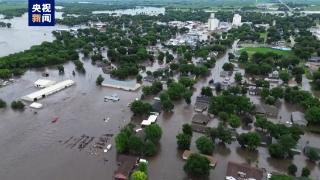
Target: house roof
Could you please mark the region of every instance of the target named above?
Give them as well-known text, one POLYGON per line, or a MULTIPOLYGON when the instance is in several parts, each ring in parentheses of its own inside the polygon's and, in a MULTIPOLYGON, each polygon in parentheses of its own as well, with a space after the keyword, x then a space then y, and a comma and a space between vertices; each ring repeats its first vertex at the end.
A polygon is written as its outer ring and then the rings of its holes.
POLYGON ((193 131, 200 133, 206 133, 209 128, 210 127, 208 127, 204 125, 193 123, 191 125, 193 131))
POLYGON ((117 170, 115 172, 115 179, 129 179, 129 175, 131 171, 132 171, 136 164, 138 160, 138 157, 126 155, 119 155, 117 158, 118 165, 119 165, 117 170))
POLYGON ((202 96, 197 96, 196 98, 196 102, 206 103, 209 104, 210 102, 211 97, 210 99, 210 97, 201 95, 202 96))
POLYGON ((304 116, 304 113, 297 111, 293 112, 291 114, 291 121, 295 124, 306 126, 308 123, 304 116))
POLYGON ((278 115, 279 109, 278 107, 277 109, 277 107, 273 105, 263 104, 255 104, 255 113, 261 114, 265 114, 269 116, 276 117, 278 115))
POLYGON ((264 176, 265 171, 262 169, 257 168, 249 166, 250 165, 236 163, 234 162, 228 162, 227 171, 227 172, 226 176, 235 177, 233 178, 240 179, 240 177, 243 179, 255 178, 253 179, 257 180, 263 180, 265 179, 264 176), (240 176, 241 174, 242 176, 242 177, 240 176))
POLYGON ((155 100, 155 101, 152 106, 154 111, 157 112, 161 112, 161 102, 159 100, 155 100))
POLYGON ((195 114, 192 119, 192 123, 202 124, 206 125, 208 123, 210 119, 207 115, 201 114, 195 114))

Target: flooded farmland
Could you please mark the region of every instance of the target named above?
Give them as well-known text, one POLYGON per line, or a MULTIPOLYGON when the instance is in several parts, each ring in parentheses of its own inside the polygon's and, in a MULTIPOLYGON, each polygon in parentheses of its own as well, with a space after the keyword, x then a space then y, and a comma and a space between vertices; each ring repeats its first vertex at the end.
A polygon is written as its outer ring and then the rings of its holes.
MULTIPOLYGON (((95 83, 96 78, 99 74, 103 74, 102 69, 92 65, 90 60, 83 60, 86 74, 77 73, 73 77, 72 72, 75 68, 72 62, 64 64, 65 74, 60 76, 56 67, 40 69, 32 69, 26 72, 22 77, 17 79, 14 83, 0 89, 0 98, 10 102, 37 90, 33 85, 36 80, 42 78, 42 72, 49 72, 48 79, 59 81, 67 79, 74 80, 76 84, 64 90, 39 101, 45 107, 40 110, 34 110, 27 107, 24 112, 14 111, 9 108, 0 111, 0 180, 20 179, 31 180, 42 180, 75 179, 80 180, 93 179, 98 180, 113 179, 113 172, 117 168, 115 148, 113 138, 110 142, 113 146, 109 152, 93 154, 90 150, 89 146, 81 151, 77 148, 67 147, 64 143, 71 137, 80 137, 85 134, 96 139, 105 134, 117 134, 120 128, 124 126, 130 121, 132 114, 128 107, 128 103, 141 96, 141 92, 128 92, 110 88, 97 87, 95 83), (117 93, 120 98, 120 102, 104 102, 104 96, 117 93), (51 123, 56 117, 58 122, 51 123), (103 121, 107 116, 108 122, 103 121)), ((154 157, 149 159, 149 177, 153 180, 190 179, 183 171, 184 162, 181 157, 182 152, 178 151, 175 138, 184 123, 190 123, 194 113, 193 106, 182 101, 175 103, 174 113, 162 113, 159 118, 158 123, 162 128, 163 132, 159 148, 159 153, 154 157)), ((229 145, 217 145, 214 154, 218 162, 216 168, 210 172, 208 179, 222 180, 225 178, 226 168, 228 161, 233 161, 241 163, 249 163, 253 166, 264 168, 269 172, 277 171, 286 172, 288 166, 293 162, 300 169, 306 165, 310 168, 313 179, 320 179, 319 166, 311 163, 302 155, 297 155, 291 160, 277 160, 270 158, 267 149, 260 147, 256 153, 241 148, 236 141, 229 145)), ((220 72, 224 63, 229 60, 226 54, 218 60, 211 72, 211 76, 205 79, 200 79, 196 85, 191 104, 194 104, 195 98, 200 92, 202 86, 207 85, 210 79, 221 81, 220 72)), ((48 39, 44 37, 43 39, 35 40, 30 39, 22 42, 29 43, 18 49, 12 49, 5 46, 0 48, 1 55, 5 55, 25 49, 34 44, 38 44, 48 39)), ((320 148, 319 135, 306 133, 299 142, 302 146, 308 142, 320 148)), ((280 111, 281 120, 290 119, 290 112, 297 109, 288 105, 282 105, 280 111)), ((0 39, 5 38, 16 31, 8 29, 5 35, 0 29, 0 39)), ((200 134, 194 133, 191 149, 196 152, 195 141, 200 134)), ((149 69, 155 70, 160 63, 154 63, 149 69)), ((215 119, 209 124, 216 125, 219 120, 215 119)), ((259 101, 257 97, 252 97, 252 101, 259 101)), ((9 39, 5 39, 5 43, 9 43, 9 39)))

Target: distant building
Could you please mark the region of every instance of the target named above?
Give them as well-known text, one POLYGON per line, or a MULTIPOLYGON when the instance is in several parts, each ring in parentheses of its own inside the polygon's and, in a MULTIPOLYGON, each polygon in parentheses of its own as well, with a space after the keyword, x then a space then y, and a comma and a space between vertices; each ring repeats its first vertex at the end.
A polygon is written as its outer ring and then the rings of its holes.
POLYGON ((320 58, 318 55, 317 57, 315 56, 308 59, 309 62, 320 63, 320 58))
POLYGON ((211 31, 217 30, 219 26, 220 21, 217 19, 215 17, 214 13, 211 13, 211 15, 209 19, 208 20, 208 29, 211 31))
POLYGON ((237 14, 234 14, 232 25, 237 27, 242 25, 241 20, 242 19, 241 15, 237 14))
POLYGON ((224 179, 229 180, 267 180, 267 175, 266 170, 258 168, 252 167, 249 165, 245 164, 241 164, 233 162, 228 162, 226 178, 224 179))

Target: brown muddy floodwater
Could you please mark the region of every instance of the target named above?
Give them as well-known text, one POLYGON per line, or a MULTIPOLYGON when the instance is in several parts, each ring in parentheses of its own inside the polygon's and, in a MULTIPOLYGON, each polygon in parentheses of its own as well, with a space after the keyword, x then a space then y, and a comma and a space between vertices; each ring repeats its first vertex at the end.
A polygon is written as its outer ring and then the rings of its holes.
MULTIPOLYGON (((66 79, 72 79, 77 83, 73 86, 39 101, 45 107, 40 110, 33 110, 28 107, 23 112, 13 111, 9 107, 0 111, 0 180, 7 180, 23 179, 28 180, 86 180, 90 179, 99 180, 113 180, 113 173, 117 166, 113 137, 110 142, 113 146, 110 152, 104 153, 100 151, 96 154, 91 153, 89 146, 80 151, 77 147, 72 148, 63 143, 71 137, 79 137, 84 134, 91 136, 96 140, 103 134, 117 134, 120 128, 128 123, 132 115, 127 105, 142 94, 139 92, 128 92, 109 88, 97 87, 95 83, 96 77, 102 73, 101 69, 91 65, 91 61, 85 59, 84 63, 87 74, 81 74, 71 75, 75 67, 72 62, 64 64, 65 74, 60 76, 55 68, 30 70, 12 84, 0 89, 0 97, 9 103, 37 89, 32 85, 37 79, 42 78, 41 73, 46 70, 51 75, 47 78, 58 81, 66 79), (115 93, 119 94, 120 102, 103 102, 103 97, 115 93), (57 123, 50 123, 55 117, 59 117, 57 123), (107 123, 102 120, 107 117, 111 118, 107 123)), ((191 122, 194 107, 182 101, 176 103, 174 113, 161 113, 158 122, 163 131, 159 153, 154 158, 149 158, 149 180, 177 180, 190 179, 183 171, 184 162, 181 157, 181 153, 177 149, 175 136, 181 131, 182 124, 191 122)), ((254 166, 264 168, 268 171, 286 171, 288 165, 293 162, 298 166, 300 175, 301 168, 307 165, 312 171, 312 179, 320 179, 319 166, 308 162, 303 155, 297 155, 291 160, 277 160, 270 158, 266 148, 259 148, 257 152, 251 152, 241 149, 236 141, 230 145, 218 145, 213 155, 218 161, 216 168, 211 171, 208 179, 222 180, 225 178, 226 168, 228 161, 233 161, 241 163, 250 162, 254 166)), ((228 59, 227 55, 218 60, 216 67, 212 71, 212 76, 201 80, 195 85, 196 89, 192 101, 194 105, 195 98, 200 92, 201 87, 208 84, 209 80, 213 78, 218 82, 222 79, 218 76, 223 64, 228 59)), ((302 145, 309 141, 312 145, 320 147, 319 136, 312 134, 305 134, 301 141, 302 145)), ((280 111, 286 119, 292 108, 282 107, 280 111)), ((200 134, 194 133, 191 149, 196 152, 195 141, 200 134)), ((215 127, 218 123, 216 119, 209 124, 215 127)), ((154 66, 160 66, 156 62, 154 66)))

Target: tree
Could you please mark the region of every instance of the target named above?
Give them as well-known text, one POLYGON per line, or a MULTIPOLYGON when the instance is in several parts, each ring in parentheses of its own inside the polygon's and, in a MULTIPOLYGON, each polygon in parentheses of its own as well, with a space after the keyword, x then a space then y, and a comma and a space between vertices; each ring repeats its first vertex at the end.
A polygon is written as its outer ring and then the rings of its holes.
POLYGON ((181 78, 180 76, 179 83, 180 83, 184 85, 185 87, 192 88, 196 81, 195 80, 188 77, 182 76, 181 78))
POLYGON ((300 74, 296 74, 295 77, 295 81, 300 84, 302 83, 302 75, 300 74))
POLYGON ((142 152, 143 145, 143 141, 140 138, 133 135, 129 137, 128 142, 128 148, 130 153, 138 155, 139 154, 142 152))
POLYGON ((129 138, 127 133, 123 131, 121 132, 117 135, 115 139, 116 147, 117 152, 122 153, 126 152, 128 150, 128 146, 129 138))
POLYGON ((96 84, 100 86, 101 86, 101 85, 104 80, 104 79, 101 74, 97 77, 96 82, 96 84))
POLYGON ((194 93, 190 90, 186 90, 188 91, 184 92, 183 97, 185 101, 187 104, 191 104, 191 98, 193 94, 194 93))
POLYGON ((246 62, 247 62, 249 57, 247 51, 243 51, 243 53, 242 51, 239 57, 239 62, 245 63, 246 62))
POLYGON ((307 109, 305 113, 305 117, 308 122, 312 124, 315 124, 320 122, 320 108, 318 107, 312 107, 308 109, 307 109))
POLYGON ((5 101, 1 99, 0 100, 0 108, 5 108, 7 105, 5 101))
POLYGON ((140 83, 142 82, 142 78, 143 78, 139 73, 136 77, 137 82, 140 83))
POLYGON ((169 112, 173 110, 174 109, 174 105, 170 99, 162 101, 161 102, 162 107, 165 112, 169 112))
POLYGON ((218 116, 220 120, 224 121, 225 122, 229 119, 229 115, 225 112, 219 112, 218 116))
POLYGON ((305 166, 302 170, 301 176, 304 177, 309 177, 310 173, 310 170, 306 167, 305 166))
POLYGON ((162 131, 161 127, 157 124, 152 124, 150 125, 145 128, 146 139, 147 139, 153 142, 154 144, 158 143, 162 135, 162 131))
POLYGON ((239 83, 242 81, 242 77, 241 73, 237 72, 236 74, 235 72, 235 80, 238 84, 239 83))
POLYGON ((63 74, 64 72, 64 66, 62 65, 58 65, 57 68, 60 74, 63 74))
POLYGON ((320 155, 319 154, 315 149, 311 148, 306 152, 306 156, 310 159, 309 160, 314 162, 319 160, 320 159, 320 155))
POLYGON ((171 83, 167 91, 168 94, 171 100, 177 100, 181 99, 186 91, 186 87, 183 84, 174 82, 172 83, 171 83))
POLYGON ((158 56, 158 60, 161 61, 163 61, 165 56, 165 54, 164 53, 160 51, 158 56))
POLYGON ((289 83, 288 82, 290 79, 290 74, 289 73, 285 71, 281 71, 279 74, 279 78, 285 83, 289 83))
POLYGON ((203 136, 199 137, 196 141, 196 145, 198 150, 203 154, 211 155, 212 154, 214 149, 214 145, 211 139, 206 136, 203 136))
POLYGON ((184 171, 189 174, 194 175, 200 176, 209 175, 210 167, 210 162, 207 158, 202 156, 199 154, 191 154, 187 160, 185 165, 184 166, 184 171))
POLYGON ((295 176, 295 175, 297 171, 297 166, 294 164, 292 164, 288 166, 288 174, 295 176))
POLYGON ((234 67, 235 66, 231 63, 225 63, 222 67, 224 71, 233 71, 234 67))
POLYGON ((150 113, 152 110, 152 106, 148 103, 143 103, 143 102, 139 100, 140 101, 135 101, 131 103, 130 108, 132 112, 136 115, 142 115, 150 113))
POLYGON ((228 122, 229 120, 229 124, 232 128, 236 128, 240 127, 241 123, 241 122, 240 118, 236 115, 232 114, 232 116, 231 114, 229 118, 228 122))
POLYGON ((261 142, 261 138, 259 134, 255 132, 247 132, 249 133, 244 133, 239 136, 238 139, 239 144, 243 147, 246 147, 251 150, 255 150, 260 144, 261 142))
POLYGON ((211 87, 207 87, 209 86, 205 87, 202 87, 201 91, 201 95, 208 96, 208 97, 212 97, 213 95, 211 87))
POLYGON ((133 172, 130 179, 133 180, 147 180, 147 176, 144 172, 140 171, 137 171, 133 172))
POLYGON ((297 143, 297 141, 291 136, 293 135, 287 134, 280 136, 279 140, 278 141, 278 142, 283 148, 287 153, 290 153, 292 148, 296 148, 295 147, 297 143))
POLYGON ((177 141, 178 149, 183 150, 191 149, 190 148, 191 140, 191 136, 187 134, 183 133, 181 133, 176 136, 177 141))
POLYGON ((183 124, 182 129, 183 133, 186 134, 190 136, 192 136, 193 132, 192 133, 192 128, 190 124, 183 124))
POLYGON ((224 127, 222 123, 219 123, 219 124, 216 130, 215 136, 223 143, 231 144, 232 140, 232 134, 231 130, 225 127, 224 127))
POLYGON ((156 146, 151 140, 147 139, 143 147, 143 151, 144 155, 149 156, 153 156, 157 153, 157 149, 156 146))
POLYGON ((143 162, 140 162, 138 165, 137 170, 143 172, 147 174, 148 170, 147 163, 143 162))
POLYGON ((280 144, 271 144, 268 148, 269 153, 271 157, 276 158, 284 158, 286 154, 285 150, 283 148, 280 144))
POLYGON ((281 175, 276 174, 278 175, 271 175, 273 176, 269 179, 272 180, 293 180, 295 179, 289 176, 280 174, 281 175))
POLYGON ((11 108, 15 110, 22 110, 26 107, 25 106, 21 101, 13 101, 11 104, 11 108))

